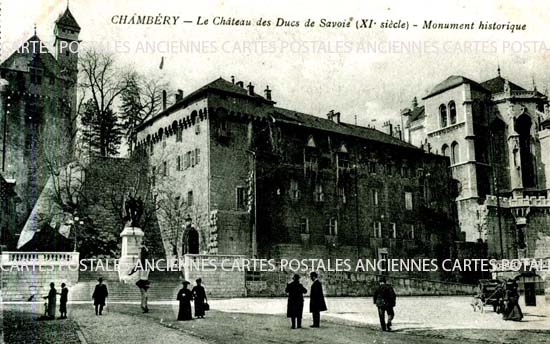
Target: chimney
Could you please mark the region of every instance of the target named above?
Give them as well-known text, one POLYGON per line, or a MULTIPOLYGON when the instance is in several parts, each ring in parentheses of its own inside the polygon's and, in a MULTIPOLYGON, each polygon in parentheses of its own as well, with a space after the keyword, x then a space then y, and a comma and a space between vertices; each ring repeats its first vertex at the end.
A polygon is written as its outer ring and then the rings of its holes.
POLYGON ((163 111, 166 110, 167 106, 167 94, 166 90, 163 90, 162 93, 162 109, 163 111))
POLYGON ((183 99, 183 91, 180 89, 178 89, 176 94, 174 96, 175 102, 173 103, 176 103, 181 100, 183 99))
POLYGON ((248 91, 248 95, 251 96, 255 95, 254 94, 254 87, 251 82, 250 82, 247 87, 248 91))
POLYGON ((231 79, 232 84, 235 84, 235 75, 234 77, 232 74, 231 79))
POLYGON ((239 81, 235 83, 237 84, 236 85, 242 88, 244 88, 244 82, 243 81, 239 81))
POLYGON ((338 124, 340 123, 340 112, 336 112, 335 114, 334 110, 330 110, 328 114, 327 112, 327 119, 334 122, 338 124))
POLYGON ((266 89, 264 91, 265 97, 266 99, 271 101, 272 100, 271 91, 269 88, 269 86, 266 86, 266 89))

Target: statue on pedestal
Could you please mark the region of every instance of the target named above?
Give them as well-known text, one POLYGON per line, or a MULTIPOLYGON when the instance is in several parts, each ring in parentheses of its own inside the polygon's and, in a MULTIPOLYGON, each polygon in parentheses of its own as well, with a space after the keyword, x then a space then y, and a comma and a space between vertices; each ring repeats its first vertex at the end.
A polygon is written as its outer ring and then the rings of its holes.
POLYGON ((139 227, 141 218, 143 211, 144 206, 141 197, 136 200, 132 194, 128 194, 128 199, 126 199, 124 205, 125 215, 124 219, 130 222, 130 227, 139 227))

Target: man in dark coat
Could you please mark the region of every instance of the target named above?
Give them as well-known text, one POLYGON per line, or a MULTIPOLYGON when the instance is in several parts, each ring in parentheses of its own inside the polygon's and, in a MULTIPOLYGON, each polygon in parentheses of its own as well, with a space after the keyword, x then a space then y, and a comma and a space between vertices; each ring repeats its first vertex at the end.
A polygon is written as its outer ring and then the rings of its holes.
POLYGON ((316 328, 320 327, 320 312, 328 310, 325 301, 321 282, 318 279, 318 274, 315 272, 311 272, 310 275, 311 279, 313 282, 311 286, 310 297, 310 311, 312 314, 313 319, 313 323, 310 327, 316 328))
POLYGON ((61 315, 60 319, 66 319, 67 317, 67 309, 68 293, 69 291, 65 283, 62 283, 61 286, 62 287, 60 295, 60 306, 59 310, 61 315))
POLYGON ((379 318, 382 331, 391 331, 392 321, 394 317, 394 309, 396 302, 396 295, 391 285, 386 284, 386 280, 383 276, 379 281, 380 285, 376 290, 373 296, 373 301, 376 305, 378 309, 379 318), (386 324, 385 315, 386 311, 388 315, 388 320, 386 324))
POLYGON ((189 290, 187 286, 191 283, 187 281, 182 281, 183 288, 178 291, 177 298, 179 302, 179 307, 178 316, 177 320, 182 321, 188 320, 192 320, 191 300, 193 299, 193 295, 191 290, 189 290))
POLYGON ((108 292, 107 287, 104 283, 103 285, 103 280, 101 277, 98 279, 98 283, 95 287, 92 297, 94 301, 95 311, 96 315, 102 315, 102 312, 105 305, 106 298, 108 297, 108 292))
POLYGON ((287 317, 291 318, 291 329, 301 328, 303 309, 304 299, 303 295, 308 292, 299 281, 301 276, 295 274, 293 277, 293 281, 287 284, 285 291, 288 295, 287 312, 287 317))

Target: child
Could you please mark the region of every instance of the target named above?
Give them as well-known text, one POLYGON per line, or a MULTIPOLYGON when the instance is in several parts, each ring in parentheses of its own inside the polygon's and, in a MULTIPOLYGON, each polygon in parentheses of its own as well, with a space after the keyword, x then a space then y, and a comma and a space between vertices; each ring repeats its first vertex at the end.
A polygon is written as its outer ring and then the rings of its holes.
POLYGON ((69 291, 65 283, 62 283, 61 286, 62 287, 60 295, 61 295, 60 300, 60 312, 61 316, 60 319, 66 319, 67 317, 67 307, 68 293, 69 291))

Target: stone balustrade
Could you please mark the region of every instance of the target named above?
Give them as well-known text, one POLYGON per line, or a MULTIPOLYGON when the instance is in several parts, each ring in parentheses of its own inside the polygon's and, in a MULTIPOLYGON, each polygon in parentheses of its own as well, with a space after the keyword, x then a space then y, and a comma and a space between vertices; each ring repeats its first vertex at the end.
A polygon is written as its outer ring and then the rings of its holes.
MULTIPOLYGON (((538 197, 532 196, 533 197, 516 198, 512 198, 500 197, 500 207, 504 208, 523 207, 550 207, 550 199, 543 196, 538 197)), ((490 195, 486 197, 485 205, 492 207, 497 207, 497 200, 496 196, 490 195)))
POLYGON ((6 251, 1 253, 1 262, 2 266, 21 265, 55 265, 59 266, 66 265, 79 265, 79 252, 18 252, 6 251))

